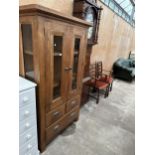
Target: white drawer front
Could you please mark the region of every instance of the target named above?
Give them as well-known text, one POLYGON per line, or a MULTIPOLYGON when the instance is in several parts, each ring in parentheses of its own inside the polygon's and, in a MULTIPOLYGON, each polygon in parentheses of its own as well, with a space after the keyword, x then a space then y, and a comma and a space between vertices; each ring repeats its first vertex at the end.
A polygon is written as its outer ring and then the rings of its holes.
POLYGON ((35 147, 29 152, 24 155, 39 155, 39 151, 37 150, 37 146, 33 146, 35 147))
POLYGON ((29 104, 33 102, 35 102, 35 89, 33 88, 34 89, 30 89, 21 93, 20 92, 19 101, 19 106, 22 107, 29 104))
POLYGON ((19 154, 20 155, 29 155, 29 153, 33 152, 34 146, 38 145, 37 144, 36 138, 32 139, 28 144, 27 142, 24 146, 20 147, 19 154))
POLYGON ((30 118, 33 114, 36 115, 36 114, 35 110, 36 111, 35 107, 36 109, 35 104, 34 102, 28 105, 23 108, 20 108, 19 111, 19 120, 21 121, 25 119, 30 118))
POLYGON ((33 127, 36 126, 36 120, 34 115, 28 119, 25 120, 20 122, 19 127, 19 133, 21 134, 27 131, 33 127))
POLYGON ((19 136, 19 142, 20 146, 21 146, 30 141, 35 137, 37 137, 37 135, 36 126, 34 127, 23 134, 19 136))
POLYGON ((37 146, 34 146, 32 150, 25 154, 23 155, 39 155, 39 151, 37 150, 37 146))

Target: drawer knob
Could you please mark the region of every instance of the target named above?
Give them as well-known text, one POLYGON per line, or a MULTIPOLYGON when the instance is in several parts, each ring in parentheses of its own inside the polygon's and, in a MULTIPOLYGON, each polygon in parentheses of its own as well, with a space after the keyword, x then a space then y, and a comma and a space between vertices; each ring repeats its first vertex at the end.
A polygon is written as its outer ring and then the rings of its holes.
POLYGON ((27 122, 25 125, 26 128, 29 128, 30 126, 29 122, 28 124, 27 122))
POLYGON ((27 140, 31 139, 32 135, 31 134, 27 134, 26 136, 27 140))
POLYGON ((27 148, 29 151, 32 147, 32 145, 30 144, 28 144, 27 148))
POLYGON ((74 112, 72 113, 71 114, 70 116, 72 117, 75 116, 76 113, 74 112))
POLYGON ((24 97, 23 100, 24 103, 29 101, 29 98, 28 97, 24 97))
POLYGON ((74 101, 71 102, 71 105, 75 105, 76 103, 75 99, 74 101))
POLYGON ((56 125, 54 128, 55 132, 56 131, 59 129, 60 125, 56 125))
POLYGON ((53 116, 58 116, 60 113, 57 111, 53 113, 53 116))
POLYGON ((27 109, 24 114, 26 116, 28 116, 30 113, 27 109))

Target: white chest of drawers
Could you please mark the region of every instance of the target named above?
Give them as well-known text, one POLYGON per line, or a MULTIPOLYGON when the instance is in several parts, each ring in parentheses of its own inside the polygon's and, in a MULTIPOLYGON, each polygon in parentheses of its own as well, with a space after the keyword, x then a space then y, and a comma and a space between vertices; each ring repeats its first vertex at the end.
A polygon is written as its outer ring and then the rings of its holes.
POLYGON ((36 105, 35 90, 36 84, 27 80, 23 78, 19 77, 19 155, 38 155, 40 154, 38 148, 37 130, 36 111, 36 105))

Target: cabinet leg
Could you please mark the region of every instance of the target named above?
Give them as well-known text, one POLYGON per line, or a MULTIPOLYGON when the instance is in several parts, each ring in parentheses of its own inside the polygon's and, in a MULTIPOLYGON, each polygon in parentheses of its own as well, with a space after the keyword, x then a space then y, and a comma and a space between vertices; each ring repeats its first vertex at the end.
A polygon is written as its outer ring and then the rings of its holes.
POLYGON ((76 123, 79 119, 79 115, 75 120, 76 123))

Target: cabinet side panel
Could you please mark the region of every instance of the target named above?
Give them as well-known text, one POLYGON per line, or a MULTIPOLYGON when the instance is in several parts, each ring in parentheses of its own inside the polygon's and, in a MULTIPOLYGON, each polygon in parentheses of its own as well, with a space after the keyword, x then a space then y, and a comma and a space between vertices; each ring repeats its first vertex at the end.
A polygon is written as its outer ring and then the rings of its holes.
MULTIPOLYGON (((41 152, 45 150, 45 109, 45 60, 45 51, 44 44, 45 40, 44 35, 44 18, 42 18, 36 15, 32 16, 25 15, 20 17, 20 24, 32 24, 32 32, 33 50, 33 56, 34 74, 34 79, 33 81, 37 84, 36 91, 37 110, 37 115, 38 131, 38 135, 39 149, 41 152)), ((21 62, 23 57, 21 54, 20 58, 20 62, 21 62)), ((24 67, 24 62, 23 65, 24 67)))
POLYGON ((21 24, 19 22, 19 75, 24 77, 25 76, 24 65, 23 55, 23 51, 22 38, 21 28, 21 24))
POLYGON ((38 95, 38 102, 37 106, 38 112, 38 123, 39 129, 38 127, 38 132, 39 148, 41 152, 45 150, 46 145, 45 140, 45 128, 46 122, 45 118, 46 111, 45 94, 45 82, 46 84, 45 77, 45 59, 46 55, 45 44, 44 22, 44 18, 38 17, 37 16, 36 25, 36 33, 34 34, 35 36, 36 57, 38 57, 38 67, 39 79, 39 83, 37 91, 38 95))

